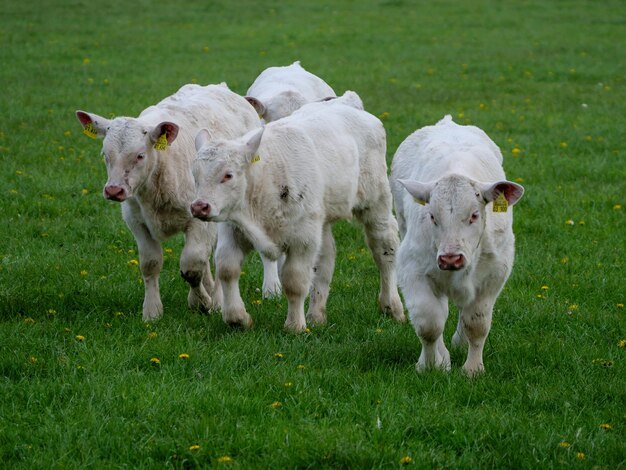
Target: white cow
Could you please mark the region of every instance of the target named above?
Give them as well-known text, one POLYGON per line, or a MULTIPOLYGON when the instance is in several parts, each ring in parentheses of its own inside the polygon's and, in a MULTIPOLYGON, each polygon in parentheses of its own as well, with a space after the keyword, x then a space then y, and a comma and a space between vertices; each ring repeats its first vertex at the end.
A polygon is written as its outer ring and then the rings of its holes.
MULTIPOLYGON (((248 90, 245 97, 265 122, 270 122, 287 116, 307 103, 329 98, 336 97, 334 90, 322 79, 307 71, 297 61, 288 66, 267 68, 259 75, 248 90)), ((261 255, 264 267, 264 275, 263 293, 264 297, 272 297, 281 293, 281 286, 278 274, 277 262, 268 260, 265 256, 261 255)))
POLYGON ((448 313, 448 299, 452 300, 460 310, 457 328, 452 340, 454 346, 469 346, 468 356, 463 368, 470 376, 484 370, 482 355, 485 341, 490 329, 494 304, 511 271, 514 258, 514 237, 512 229, 512 206, 522 197, 524 189, 521 185, 506 180, 502 165, 502 155, 495 143, 479 128, 472 126, 458 126, 448 115, 436 125, 425 127, 413 133, 399 146, 392 163, 391 184, 402 240, 398 255, 398 279, 412 323, 422 344, 422 351, 416 367, 419 372, 434 367, 449 370, 450 357, 442 336, 448 313))
POLYGON ((288 66, 278 67, 271 67, 263 71, 256 79, 247 91, 246 98, 265 122, 270 122, 288 116, 305 104, 329 98, 336 97, 334 90, 322 79, 307 71, 297 61, 288 66))
POLYGON ((226 323, 248 327, 253 323, 240 296, 238 284, 241 264, 245 254, 252 246, 270 259, 286 254, 280 277, 288 302, 288 314, 285 325, 288 330, 298 332, 305 329, 304 301, 309 287, 311 296, 307 319, 314 324, 323 324, 326 320, 325 308, 334 267, 335 245, 331 230, 332 222, 354 216, 363 223, 368 243, 380 271, 379 307, 400 322, 405 319, 396 284, 395 253, 398 243, 397 224, 392 214, 392 200, 386 173, 386 140, 384 128, 378 118, 346 104, 353 101, 352 91, 346 97, 326 102, 308 104, 288 117, 268 124, 263 131, 254 131, 237 140, 215 139, 203 130, 196 139, 198 158, 193 169, 197 187, 197 198, 192 205, 192 213, 203 220, 226 221, 230 224, 220 224, 216 254, 217 275, 223 290, 222 316, 226 323))
POLYGON ((161 316, 163 308, 159 292, 159 275, 163 262, 161 241, 182 231, 185 236, 185 243, 180 262, 181 275, 190 285, 188 301, 190 307, 206 310, 219 305, 221 294, 211 275, 209 257, 216 238, 215 224, 208 224, 192 217, 188 207, 194 198, 195 188, 191 167, 195 154, 194 140, 199 129, 208 127, 214 135, 226 138, 234 138, 260 126, 257 115, 243 98, 229 90, 225 84, 204 86, 186 85, 173 95, 146 109, 137 118, 121 117, 110 120, 94 114, 81 111, 75 112, 86 133, 92 137, 104 137, 102 151, 107 168, 108 180, 104 188, 104 197, 110 200, 122 202, 122 216, 136 239, 145 289, 142 318, 147 321, 161 316))

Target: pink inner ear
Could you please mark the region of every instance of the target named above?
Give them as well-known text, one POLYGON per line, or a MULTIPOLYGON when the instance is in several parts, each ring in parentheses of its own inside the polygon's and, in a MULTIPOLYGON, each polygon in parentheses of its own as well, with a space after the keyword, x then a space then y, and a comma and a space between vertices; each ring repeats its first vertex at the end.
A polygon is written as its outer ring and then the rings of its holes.
POLYGON ((84 126, 90 123, 92 123, 92 120, 89 115, 83 112, 77 112, 76 115, 81 124, 84 126))
POLYGON ((168 143, 169 144, 170 144, 176 139, 178 132, 178 126, 175 125, 171 123, 163 123, 161 127, 161 135, 165 132, 168 143))
POLYGON ((522 189, 516 185, 506 183, 502 183, 497 185, 494 189, 494 194, 503 193, 505 197, 509 204, 513 204, 519 200, 523 193, 522 189))

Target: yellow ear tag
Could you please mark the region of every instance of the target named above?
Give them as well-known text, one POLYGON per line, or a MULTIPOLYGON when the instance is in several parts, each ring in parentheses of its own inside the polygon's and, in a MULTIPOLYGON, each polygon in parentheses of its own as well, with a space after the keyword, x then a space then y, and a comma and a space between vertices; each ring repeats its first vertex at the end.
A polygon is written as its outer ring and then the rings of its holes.
POLYGON ((258 155, 254 155, 251 160, 251 164, 253 164, 261 160, 261 157, 257 154, 258 155))
POLYGON ((426 205, 426 201, 415 197, 413 197, 415 203, 417 203, 423 206, 426 205))
POLYGON ((500 193, 497 198, 493 201, 493 212, 507 212, 508 208, 508 202, 504 195, 504 193, 500 193))
POLYGON ((93 139, 97 139, 97 133, 96 129, 93 125, 92 123, 89 123, 84 126, 83 133, 87 136, 93 139))
POLYGON ((164 132, 157 140, 154 145, 155 149, 160 151, 165 150, 168 146, 167 136, 164 132))

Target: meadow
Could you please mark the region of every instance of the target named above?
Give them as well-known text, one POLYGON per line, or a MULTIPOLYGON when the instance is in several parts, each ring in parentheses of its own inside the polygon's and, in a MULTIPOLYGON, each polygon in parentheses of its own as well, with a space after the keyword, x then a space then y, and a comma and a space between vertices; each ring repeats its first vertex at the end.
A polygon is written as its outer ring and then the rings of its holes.
MULTIPOLYGON (((111 0, 107 2, 5 0, 0 17, 0 213, 0 466, 7 468, 394 468, 623 468, 626 460, 626 242, 626 155, 623 120, 626 115, 626 4, 620 0, 502 1, 319 0, 314 2, 111 0), (161 291, 165 312, 162 320, 146 324, 140 319, 143 293, 134 240, 121 218, 119 205, 101 197, 106 174, 98 143, 84 136, 73 112, 78 108, 106 116, 134 115, 188 83, 226 83, 241 95, 264 68, 296 61, 328 82, 338 93, 354 89, 387 129, 389 163, 398 145, 413 131, 450 113, 456 122, 481 126, 502 149, 507 177, 524 185, 527 193, 515 208, 516 266, 495 308, 493 325, 485 350, 486 374, 470 380, 460 372, 465 353, 452 352, 452 372, 415 373, 420 346, 412 327, 383 317, 376 308, 377 272, 358 225, 347 222, 336 224, 337 262, 328 305, 329 325, 297 336, 283 332, 287 301, 261 299, 262 266, 258 256, 247 257, 241 292, 255 323, 251 331, 231 330, 217 314, 202 315, 186 308, 187 287, 179 275, 180 235, 166 242, 161 291)), ((445 333, 448 345, 456 322, 453 308, 445 333)))

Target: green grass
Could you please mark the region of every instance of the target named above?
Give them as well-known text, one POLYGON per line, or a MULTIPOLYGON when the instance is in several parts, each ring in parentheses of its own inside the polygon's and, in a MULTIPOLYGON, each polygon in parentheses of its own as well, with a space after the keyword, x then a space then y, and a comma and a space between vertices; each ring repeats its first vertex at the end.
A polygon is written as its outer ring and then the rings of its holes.
MULTIPOLYGON (((0 460, 6 468, 182 468, 229 465, 252 468, 398 468, 406 455, 414 467, 483 468, 624 467, 626 349, 617 344, 626 337, 625 220, 626 164, 622 124, 626 111, 626 64, 623 59, 626 6, 622 1, 466 1, 409 2, 401 0, 253 2, 107 2, 7 0, 0 18, 1 173, 0 280, 0 460), (470 381, 459 372, 464 354, 454 352, 452 373, 415 374, 420 344, 411 327, 381 317, 376 308, 377 274, 358 227, 343 222, 334 227, 339 254, 328 307, 330 325, 296 337, 283 332, 286 300, 252 302, 260 298, 262 267, 257 255, 247 259, 241 291, 256 325, 250 332, 232 331, 216 316, 203 316, 186 309, 187 288, 177 273, 183 237, 170 239, 161 281, 165 318, 148 326, 141 321, 143 290, 138 269, 127 262, 137 257, 133 238, 122 222, 119 207, 99 195, 106 178, 97 143, 83 136, 73 113, 76 108, 107 115, 134 115, 189 82, 227 83, 242 94, 262 69, 296 60, 338 90, 355 89, 373 114, 383 116, 388 135, 388 159, 407 134, 450 113, 457 122, 479 125, 501 146, 509 179, 522 179, 527 192, 515 211, 517 254, 515 270, 499 300, 485 352, 486 375, 470 381)), ((452 318, 445 334, 448 342, 455 322, 452 318)))

